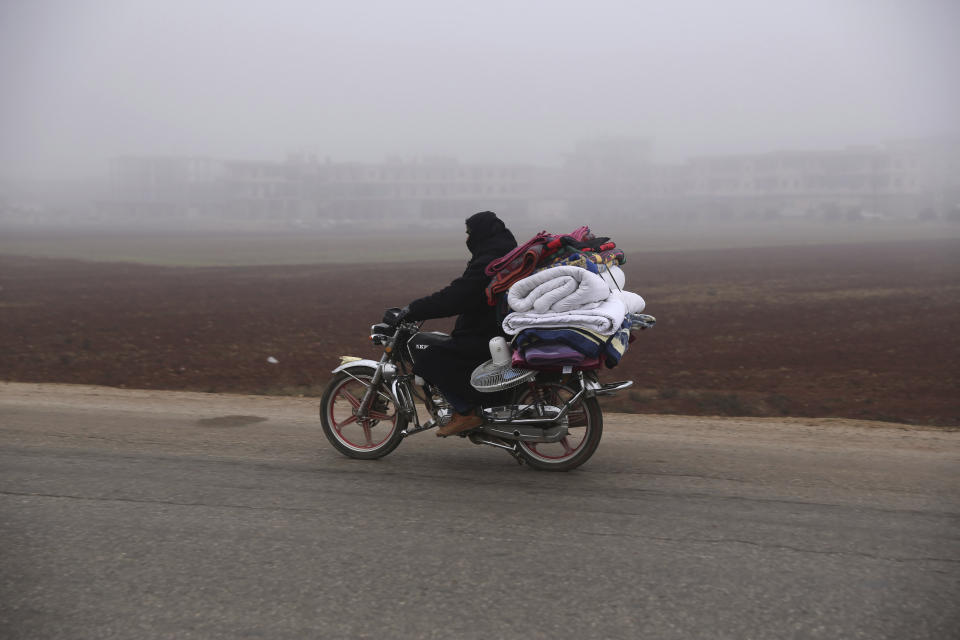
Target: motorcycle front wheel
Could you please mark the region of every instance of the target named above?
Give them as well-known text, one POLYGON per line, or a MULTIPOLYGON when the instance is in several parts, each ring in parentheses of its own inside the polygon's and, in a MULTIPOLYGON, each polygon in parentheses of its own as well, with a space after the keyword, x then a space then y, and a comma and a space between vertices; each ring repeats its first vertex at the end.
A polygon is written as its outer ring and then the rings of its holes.
MULTIPOLYGON (((569 422, 568 433, 561 441, 550 443, 518 442, 520 454, 529 466, 538 470, 559 471, 569 471, 585 463, 595 452, 602 436, 603 421, 600 407, 596 398, 583 398, 571 408, 567 416, 569 422)), ((518 403, 525 404, 539 401, 558 407, 562 406, 576 394, 575 389, 559 381, 537 381, 533 389, 522 391, 518 403)))
POLYGON ((371 367, 358 367, 337 373, 328 385, 321 399, 320 412, 321 425, 325 436, 339 452, 349 457, 359 459, 375 459, 387 455, 399 445, 407 420, 399 412, 388 389, 381 383, 365 419, 359 419, 356 413, 376 371, 371 367))

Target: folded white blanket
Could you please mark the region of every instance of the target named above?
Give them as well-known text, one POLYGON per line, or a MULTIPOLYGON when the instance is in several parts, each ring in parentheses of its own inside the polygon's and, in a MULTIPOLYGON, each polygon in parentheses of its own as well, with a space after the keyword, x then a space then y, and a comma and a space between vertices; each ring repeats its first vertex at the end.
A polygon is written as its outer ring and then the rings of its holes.
POLYGON ((511 286, 508 293, 508 304, 513 311, 523 312, 548 313, 569 311, 605 300, 610 294, 610 289, 602 277, 587 270, 576 266, 559 266, 546 269, 518 281, 511 286))
POLYGON ((619 296, 624 303, 628 313, 641 313, 645 307, 645 300, 638 294, 626 290, 622 291, 615 291, 610 295, 619 296))
POLYGON ((645 307, 645 301, 640 295, 624 289, 625 281, 625 274, 619 266, 614 265, 604 268, 602 266, 600 275, 608 285, 613 295, 619 295, 623 300, 626 306, 628 313, 641 313, 645 307))
POLYGON ((604 266, 600 266, 600 275, 607 283, 611 291, 615 291, 622 290, 625 285, 625 274, 619 266, 615 265, 604 266))
POLYGON ((620 296, 612 295, 601 303, 591 303, 582 308, 561 312, 538 313, 530 312, 513 312, 506 317, 501 325, 507 334, 514 335, 527 328, 584 328, 605 336, 613 335, 620 327, 627 312, 625 304, 620 296))

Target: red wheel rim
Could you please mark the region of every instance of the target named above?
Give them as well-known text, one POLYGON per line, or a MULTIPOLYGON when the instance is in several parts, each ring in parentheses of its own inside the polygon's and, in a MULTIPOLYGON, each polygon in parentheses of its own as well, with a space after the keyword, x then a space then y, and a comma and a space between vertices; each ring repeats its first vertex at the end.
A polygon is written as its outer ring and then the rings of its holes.
MULTIPOLYGON (((568 434, 558 442, 548 443, 519 442, 519 445, 535 457, 548 462, 561 462, 574 456, 580 451, 587 441, 591 427, 589 414, 581 403, 574 406, 568 414, 568 434)), ((561 406, 574 395, 573 391, 562 385, 555 384, 541 386, 542 399, 550 404, 561 406)), ((529 402, 529 396, 525 396, 524 402, 529 402)))
MULTIPOLYGON (((368 386, 348 377, 332 392, 327 415, 329 425, 333 434, 341 443, 350 448, 359 451, 373 450, 383 445, 392 435, 396 424, 397 414, 392 402, 381 392, 375 399, 366 419, 358 421, 356 413, 368 386)), ((369 376, 358 376, 362 379, 370 380, 369 376)))

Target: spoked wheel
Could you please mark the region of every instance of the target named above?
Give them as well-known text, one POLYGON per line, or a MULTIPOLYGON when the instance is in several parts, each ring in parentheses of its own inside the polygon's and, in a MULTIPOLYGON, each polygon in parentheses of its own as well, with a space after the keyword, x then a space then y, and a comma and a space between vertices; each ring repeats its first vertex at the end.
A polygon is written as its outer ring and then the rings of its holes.
POLYGON ((321 400, 320 415, 323 432, 332 445, 346 456, 361 459, 373 459, 383 457, 395 449, 402 439, 401 432, 406 427, 406 418, 398 414, 396 405, 387 389, 381 385, 365 419, 359 419, 356 414, 374 374, 373 368, 355 368, 337 374, 328 385, 321 400))
MULTIPOLYGON (((576 468, 588 460, 596 450, 602 436, 602 413, 596 398, 584 398, 573 406, 567 416, 569 421, 568 433, 562 440, 552 443, 519 442, 519 451, 530 467, 542 470, 567 471, 576 468)), ((533 390, 527 389, 521 396, 519 403, 532 403, 538 401, 561 408, 577 391, 561 382, 537 382, 533 390)))

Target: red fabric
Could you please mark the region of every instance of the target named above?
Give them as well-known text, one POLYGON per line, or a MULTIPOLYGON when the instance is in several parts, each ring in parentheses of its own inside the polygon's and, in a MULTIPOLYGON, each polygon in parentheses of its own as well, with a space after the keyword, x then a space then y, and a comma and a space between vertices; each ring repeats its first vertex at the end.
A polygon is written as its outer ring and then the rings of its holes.
POLYGON ((524 244, 517 247, 505 255, 490 262, 484 271, 488 275, 492 275, 497 272, 502 270, 524 256, 533 246, 545 243, 552 236, 544 230, 540 232, 524 244))
POLYGON ((517 281, 532 274, 537 265, 545 254, 545 245, 539 243, 529 248, 525 253, 518 257, 506 268, 497 272, 486 289, 487 304, 496 305, 496 296, 506 291, 517 281))
POLYGON ((493 277, 485 292, 488 304, 494 307, 498 295, 508 290, 517 281, 532 274, 538 265, 544 258, 560 249, 563 245, 561 238, 568 237, 580 242, 591 235, 589 227, 582 226, 568 234, 556 235, 541 231, 525 243, 517 247, 505 255, 489 263, 484 272, 493 277))
POLYGON ((537 245, 549 244, 553 249, 560 248, 560 238, 567 236, 581 243, 591 234, 588 226, 582 226, 567 234, 556 235, 547 233, 544 229, 525 243, 517 247, 505 255, 489 263, 484 271, 488 275, 492 275, 512 265, 517 259, 522 257, 533 247, 537 245))

